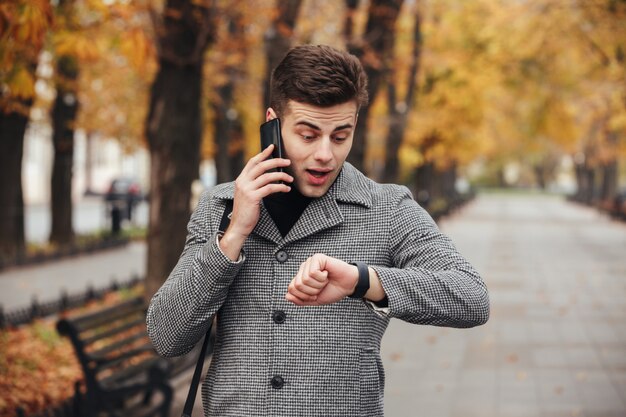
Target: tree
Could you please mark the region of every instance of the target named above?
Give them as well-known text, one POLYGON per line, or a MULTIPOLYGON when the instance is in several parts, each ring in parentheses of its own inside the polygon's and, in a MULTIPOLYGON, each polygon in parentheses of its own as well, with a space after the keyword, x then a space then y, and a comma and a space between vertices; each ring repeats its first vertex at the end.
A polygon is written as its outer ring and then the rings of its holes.
POLYGON ((12 258, 25 252, 24 223, 24 207, 22 187, 22 161, 24 136, 28 122, 30 110, 34 100, 36 71, 39 54, 43 46, 46 32, 52 23, 52 9, 48 1, 38 0, 13 0, 4 2, 0 6, 0 133, 0 143, 0 257, 12 258))
MULTIPOLYGON (((372 0, 369 5, 367 22, 365 30, 361 38, 347 40, 348 50, 360 59, 368 78, 368 92, 370 104, 374 102, 380 87, 391 64, 395 30, 395 25, 403 0, 372 0)), ((347 161, 363 172, 365 163, 366 137, 369 113, 372 105, 361 107, 358 116, 360 121, 355 130, 352 148, 347 161)), ((352 13, 353 5, 348 4, 348 17, 352 13)), ((354 33, 352 29, 347 29, 343 32, 349 35, 354 33)), ((351 26, 351 19, 346 21, 351 26)))
POLYGON ((292 45, 293 35, 296 22, 302 2, 301 0, 277 0, 274 12, 274 17, 271 24, 267 30, 265 36, 264 45, 266 56, 266 76, 263 103, 263 107, 269 107, 271 73, 288 51, 292 45))
MULTIPOLYGON (((79 71, 79 62, 77 56, 71 53, 64 53, 57 57, 56 72, 56 97, 51 114, 53 129, 53 138, 54 156, 51 180, 51 226, 50 243, 65 245, 73 242, 72 212, 72 170, 74 158, 74 139, 75 123, 79 105, 77 90, 79 71)), ((56 11, 61 24, 70 32, 75 30, 74 0, 60 0, 56 11)))
MULTIPOLYGON (((418 5, 414 5, 413 16, 412 44, 409 54, 409 66, 407 70, 405 86, 406 92, 402 101, 398 97, 399 86, 398 78, 400 62, 390 68, 387 81, 388 101, 389 127, 386 142, 386 150, 385 161, 382 178, 382 182, 397 182, 399 174, 399 163, 398 154, 407 128, 409 115, 413 108, 417 91, 417 76, 419 69, 423 42, 421 31, 421 12, 418 5)), ((402 53, 398 61, 404 61, 406 55, 402 53)))
POLYGON ((217 174, 217 183, 227 182, 235 179, 242 170, 244 163, 244 137, 243 126, 240 112, 236 109, 235 98, 236 88, 245 74, 244 65, 248 51, 247 41, 245 37, 245 28, 247 23, 241 2, 229 2, 228 7, 223 14, 226 25, 225 35, 220 36, 219 43, 214 59, 221 64, 218 71, 222 74, 220 83, 214 86, 216 94, 211 95, 211 105, 213 112, 215 147, 216 153, 215 162, 217 174))
POLYGON ((151 89, 149 112, 146 122, 146 136, 149 144, 151 164, 151 179, 146 288, 146 296, 151 296, 160 286, 176 263, 185 241, 186 227, 190 212, 191 184, 198 175, 201 136, 202 138, 200 107, 204 53, 210 43, 214 41, 215 15, 213 1, 167 0, 160 18, 154 16, 158 62, 159 68, 151 89))

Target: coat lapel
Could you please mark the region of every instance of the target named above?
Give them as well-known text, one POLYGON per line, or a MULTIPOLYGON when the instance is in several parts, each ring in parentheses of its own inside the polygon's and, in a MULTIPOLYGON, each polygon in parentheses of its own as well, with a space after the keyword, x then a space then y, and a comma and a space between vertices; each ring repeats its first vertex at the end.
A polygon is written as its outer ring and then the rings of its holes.
POLYGON ((342 223, 344 219, 339 206, 338 202, 353 204, 358 204, 367 207, 371 207, 371 193, 369 185, 369 180, 348 163, 344 163, 344 166, 337 179, 326 194, 312 201, 292 228, 285 238, 284 243, 292 242, 314 234, 323 230, 331 228, 342 223))
POLYGON ((340 211, 334 196, 327 192, 324 196, 317 198, 310 203, 285 238, 285 243, 293 242, 342 223, 343 217, 340 211))
POLYGON ((281 242, 283 238, 274 222, 269 213, 263 204, 261 204, 261 208, 259 220, 253 231, 256 234, 260 236, 277 244, 281 242))

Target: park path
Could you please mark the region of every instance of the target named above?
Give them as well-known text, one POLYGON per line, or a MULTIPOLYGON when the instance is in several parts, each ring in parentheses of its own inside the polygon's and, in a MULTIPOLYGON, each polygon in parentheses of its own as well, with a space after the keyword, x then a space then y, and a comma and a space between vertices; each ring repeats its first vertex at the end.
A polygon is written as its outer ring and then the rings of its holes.
POLYGON ((619 417, 626 417, 626 224, 613 221, 591 209, 569 203, 560 197, 540 195, 495 193, 482 195, 459 212, 441 223, 441 229, 453 239, 460 250, 481 273, 489 289, 491 302, 491 317, 486 325, 472 329, 450 329, 411 325, 397 320, 393 320, 383 341, 382 354, 387 376, 385 403, 386 416, 462 417, 619 417))
POLYGON ((94 253, 65 258, 55 261, 51 261, 38 265, 9 268, 0 272, 0 306, 7 312, 29 307, 34 299, 41 303, 58 300, 64 292, 70 295, 84 294, 90 287, 97 289, 109 287, 113 281, 120 283, 128 282, 134 276, 143 277, 145 272, 146 245, 142 242, 132 242, 122 247, 104 250, 94 253))

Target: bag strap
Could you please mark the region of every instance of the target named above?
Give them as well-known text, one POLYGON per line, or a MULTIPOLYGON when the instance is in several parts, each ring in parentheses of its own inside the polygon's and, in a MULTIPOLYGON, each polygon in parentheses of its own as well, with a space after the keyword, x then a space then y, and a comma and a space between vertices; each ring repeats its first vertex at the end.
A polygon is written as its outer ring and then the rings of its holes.
MULTIPOLYGON (((194 372, 187 397, 181 417, 191 417, 202 372, 205 358, 210 338, 210 334, 212 329, 212 321, 211 321, 204 340, 194 372)), ((230 222, 230 217, 233 206, 233 200, 227 200, 226 205, 220 224, 219 231, 224 232, 227 228, 230 222)))

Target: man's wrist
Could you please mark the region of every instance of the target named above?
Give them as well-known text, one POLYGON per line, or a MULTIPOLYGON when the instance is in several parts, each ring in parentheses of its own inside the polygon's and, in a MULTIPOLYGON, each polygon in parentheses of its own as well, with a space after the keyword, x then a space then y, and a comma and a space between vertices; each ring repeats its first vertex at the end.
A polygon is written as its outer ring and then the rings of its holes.
POLYGON ((218 240, 218 244, 223 253, 229 258, 233 261, 236 262, 240 257, 243 246, 247 237, 230 232, 227 230, 218 240))

